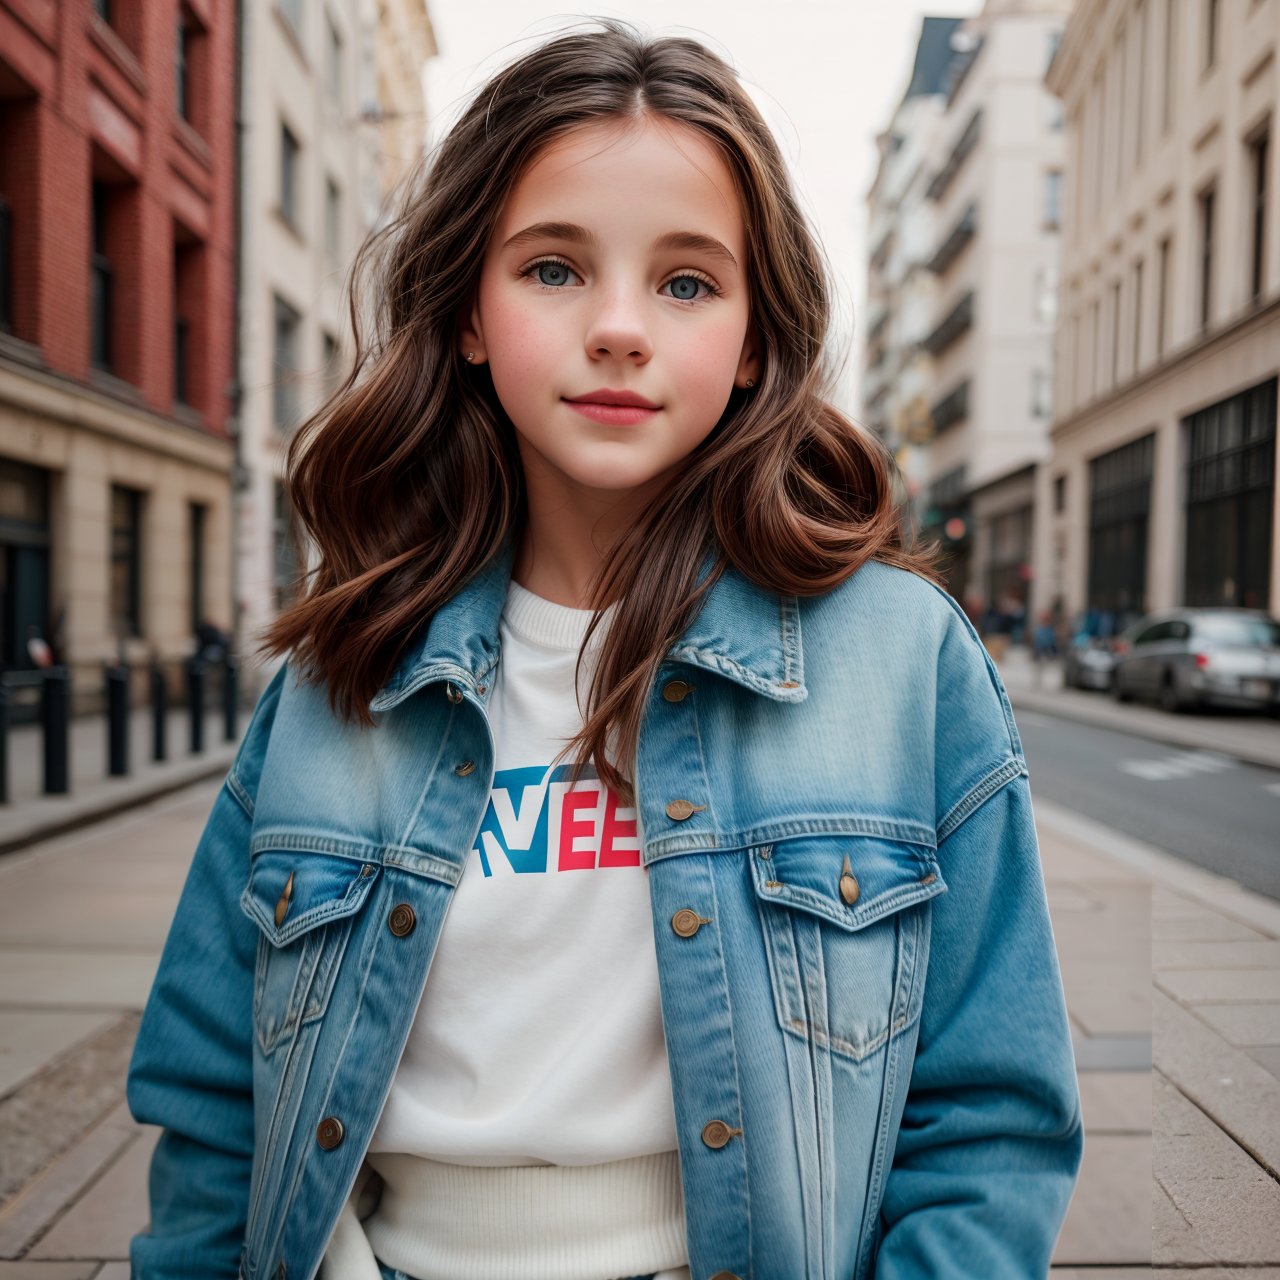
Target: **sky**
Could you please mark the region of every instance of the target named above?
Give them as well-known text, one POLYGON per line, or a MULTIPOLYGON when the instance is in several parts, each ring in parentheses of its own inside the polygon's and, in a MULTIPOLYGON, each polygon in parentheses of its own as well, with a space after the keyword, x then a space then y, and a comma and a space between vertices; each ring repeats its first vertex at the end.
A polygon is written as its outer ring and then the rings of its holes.
POLYGON ((887 123, 908 82, 923 14, 967 16, 980 10, 982 0, 941 0, 925 6, 908 0, 794 0, 788 5, 741 4, 739 0, 647 0, 567 12, 536 0, 433 0, 430 9, 440 53, 428 62, 424 75, 428 114, 428 144, 433 146, 457 117, 465 101, 496 68, 565 27, 600 14, 627 18, 651 35, 685 35, 701 40, 732 64, 781 144, 802 206, 818 234, 831 267, 834 286, 831 346, 841 376, 836 395, 838 407, 857 418, 860 414, 859 375, 866 250, 866 195, 876 171, 875 133, 887 123))

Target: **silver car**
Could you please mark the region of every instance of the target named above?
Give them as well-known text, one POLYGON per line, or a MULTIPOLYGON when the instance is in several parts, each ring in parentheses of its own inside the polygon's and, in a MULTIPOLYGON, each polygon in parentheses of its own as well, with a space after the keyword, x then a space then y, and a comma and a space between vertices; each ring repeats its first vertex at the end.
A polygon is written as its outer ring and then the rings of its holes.
POLYGON ((1280 715, 1280 621, 1261 610, 1237 608, 1187 608, 1151 613, 1132 625, 1115 641, 1111 685, 1112 695, 1121 702, 1136 697, 1156 699, 1169 712, 1207 705, 1264 710, 1280 715))

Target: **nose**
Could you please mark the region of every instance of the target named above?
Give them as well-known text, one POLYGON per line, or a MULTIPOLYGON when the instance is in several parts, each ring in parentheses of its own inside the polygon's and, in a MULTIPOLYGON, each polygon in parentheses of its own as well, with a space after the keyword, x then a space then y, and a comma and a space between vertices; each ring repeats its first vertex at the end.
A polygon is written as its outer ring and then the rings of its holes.
POLYGON ((585 339, 588 355, 597 358, 604 356, 623 356, 646 361, 652 354, 652 340, 645 312, 642 287, 619 281, 601 294, 599 306, 592 313, 585 339))

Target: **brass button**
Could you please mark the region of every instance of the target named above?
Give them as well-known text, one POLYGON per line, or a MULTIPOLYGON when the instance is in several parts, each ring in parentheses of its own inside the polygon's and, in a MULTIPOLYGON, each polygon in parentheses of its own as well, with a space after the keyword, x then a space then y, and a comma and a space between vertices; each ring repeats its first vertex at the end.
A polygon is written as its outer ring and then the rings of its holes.
POLYGON ((732 1128, 721 1120, 714 1120, 709 1122, 703 1127, 701 1135, 703 1142, 708 1146, 714 1149, 719 1149, 726 1145, 734 1135, 739 1135, 743 1132, 741 1128, 732 1128))
POLYGON ((663 689, 663 696, 666 701, 674 703, 680 701, 695 688, 682 679, 674 679, 666 683, 663 689))
POLYGON ((463 695, 461 690, 454 682, 446 682, 446 695, 449 701, 456 704, 462 701, 463 695))
POLYGON ((671 920, 672 930, 682 937, 689 937, 694 935, 703 924, 709 921, 701 917, 693 910, 686 908, 678 911, 674 914, 671 920))
POLYGON ((740 1280, 736 1273, 725 1271, 721 1271, 714 1274, 710 1280, 740 1280))
POLYGON ((846 904, 853 905, 859 897, 860 889, 857 879, 852 872, 849 857, 845 855, 842 873, 839 879, 839 893, 846 904))
POLYGON ((686 799, 678 799, 667 803, 665 810, 667 816, 676 821, 683 821, 696 812, 705 809, 706 805, 695 805, 686 799))
POLYGON ((455 767, 454 771, 458 776, 463 777, 467 776, 473 772, 476 767, 473 761, 468 760, 461 763, 455 767))
POLYGON ((345 1135, 344 1127, 341 1121, 335 1116, 330 1116, 323 1119, 317 1127, 316 1138, 319 1146, 326 1151, 334 1149, 342 1143, 345 1135))
POLYGON ((404 937, 412 933, 416 926, 416 915, 412 907, 406 903, 401 903, 393 908, 388 917, 388 925, 394 936, 404 937))
POLYGON ((275 909, 274 917, 277 928, 281 926, 285 918, 290 904, 295 872, 291 871, 275 909))
POLYGON ((372 864, 362 864, 360 872, 361 877, 366 878, 373 875, 376 869, 372 864))

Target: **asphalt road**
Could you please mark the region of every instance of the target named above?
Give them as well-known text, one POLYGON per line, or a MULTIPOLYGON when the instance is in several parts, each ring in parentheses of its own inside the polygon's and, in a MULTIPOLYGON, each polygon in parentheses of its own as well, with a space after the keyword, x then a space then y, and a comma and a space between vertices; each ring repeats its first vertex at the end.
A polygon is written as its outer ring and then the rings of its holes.
POLYGON ((1280 772, 1240 762, 1215 751, 1185 749, 1035 711, 1014 709, 1026 756, 1033 795, 1039 795, 1268 896, 1280 899, 1280 772))

